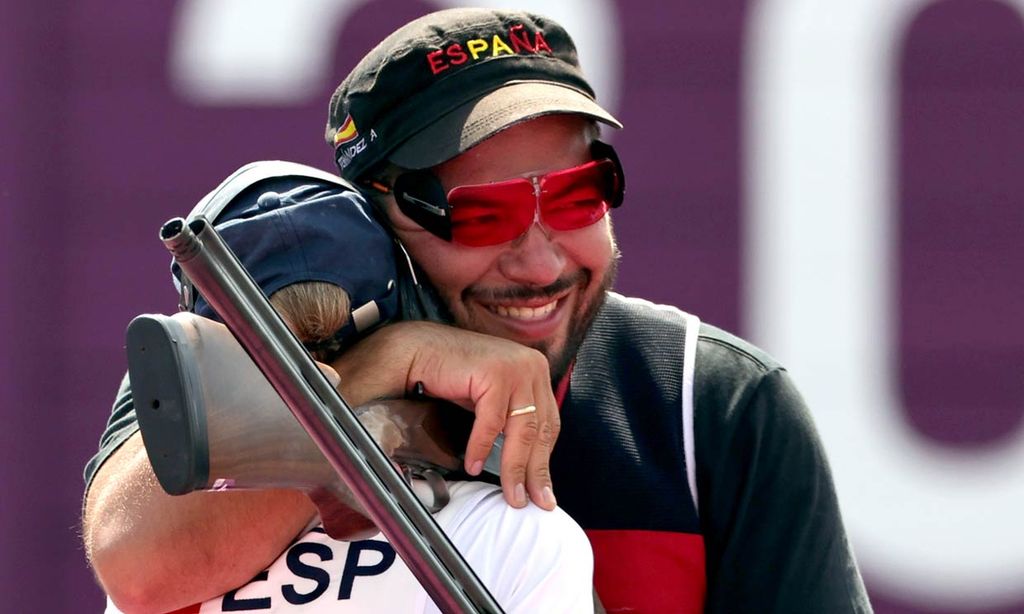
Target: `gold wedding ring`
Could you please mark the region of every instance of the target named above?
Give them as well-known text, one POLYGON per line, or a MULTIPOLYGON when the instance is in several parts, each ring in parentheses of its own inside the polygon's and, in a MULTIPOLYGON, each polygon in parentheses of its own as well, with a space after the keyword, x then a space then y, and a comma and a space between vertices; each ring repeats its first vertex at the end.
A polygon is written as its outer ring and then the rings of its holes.
POLYGON ((532 413, 537 411, 536 405, 528 405, 526 406, 510 410, 507 417, 512 417, 532 413))

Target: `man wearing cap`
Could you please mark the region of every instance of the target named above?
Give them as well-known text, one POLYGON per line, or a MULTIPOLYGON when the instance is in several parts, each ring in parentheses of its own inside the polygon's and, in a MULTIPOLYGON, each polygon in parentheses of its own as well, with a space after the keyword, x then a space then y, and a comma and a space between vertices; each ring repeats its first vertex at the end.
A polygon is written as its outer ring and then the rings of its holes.
MULTIPOLYGON (((465 355, 490 363, 483 373, 500 366, 489 338, 507 339, 540 351, 550 370, 550 389, 524 385, 504 396, 504 409, 477 405, 477 422, 466 453, 467 470, 477 471, 499 429, 507 436, 501 479, 509 502, 520 507, 529 499, 547 509, 555 501, 586 529, 594 550, 596 590, 608 612, 865 612, 871 609, 843 527, 827 461, 808 411, 784 369, 764 352, 681 311, 612 293, 617 253, 608 210, 622 204, 625 177, 613 149, 597 140, 597 125, 622 126, 595 102, 568 34, 552 20, 521 12, 462 9, 433 13, 402 27, 368 54, 339 87, 331 101, 327 135, 343 177, 361 187, 432 284, 457 330, 413 322, 384 327, 333 363, 345 382, 366 397, 397 394, 409 387, 409 347, 432 352, 433 374, 446 374, 426 391, 444 399, 479 390, 478 379, 460 388, 448 367, 465 355), (553 412, 547 398, 553 388, 558 405, 553 412), (437 347, 451 346, 451 364, 437 347)), ((253 539, 271 542, 281 534, 258 522, 253 539)))
MULTIPOLYGON (((515 341, 542 351, 548 360, 560 407, 561 431, 550 464, 558 503, 586 529, 594 548, 596 590, 608 611, 863 612, 871 609, 844 531, 828 465, 808 411, 784 369, 764 352, 683 312, 611 293, 618 254, 607 211, 622 203, 625 177, 612 149, 596 139, 598 123, 620 129, 620 123, 598 104, 578 65, 574 44, 561 26, 533 14, 481 10, 455 10, 433 14, 404 26, 369 53, 341 84, 331 100, 327 135, 342 175, 362 187, 435 287, 456 326, 515 341)), ((365 373, 378 364, 368 355, 342 375, 365 373)), ((387 329, 372 336, 398 336, 387 329)))

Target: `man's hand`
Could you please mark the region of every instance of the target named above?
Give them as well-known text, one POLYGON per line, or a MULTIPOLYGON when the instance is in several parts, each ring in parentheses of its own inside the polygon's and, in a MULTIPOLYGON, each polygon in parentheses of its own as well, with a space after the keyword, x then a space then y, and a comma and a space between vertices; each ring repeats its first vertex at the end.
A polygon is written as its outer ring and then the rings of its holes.
POLYGON ((465 454, 465 470, 472 475, 479 474, 498 434, 505 432, 501 466, 501 481, 506 500, 514 507, 525 507, 528 498, 540 507, 551 511, 556 505, 549 469, 550 456, 560 428, 560 418, 551 387, 548 362, 540 352, 511 341, 429 322, 401 322, 386 327, 370 335, 348 350, 332 364, 341 377, 341 393, 351 405, 360 405, 373 399, 402 396, 422 381, 427 395, 455 402, 475 412, 476 416, 465 454), (535 405, 536 411, 509 416, 509 411, 535 405))

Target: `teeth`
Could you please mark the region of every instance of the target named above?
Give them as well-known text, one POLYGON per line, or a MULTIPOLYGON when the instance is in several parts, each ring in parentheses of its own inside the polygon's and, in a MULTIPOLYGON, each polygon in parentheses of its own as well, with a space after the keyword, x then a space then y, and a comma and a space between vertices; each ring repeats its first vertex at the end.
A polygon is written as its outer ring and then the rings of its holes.
POLYGON ((558 301, 553 301, 545 305, 538 307, 523 307, 496 305, 491 308, 499 316, 522 320, 534 320, 543 318, 550 314, 556 307, 558 301))

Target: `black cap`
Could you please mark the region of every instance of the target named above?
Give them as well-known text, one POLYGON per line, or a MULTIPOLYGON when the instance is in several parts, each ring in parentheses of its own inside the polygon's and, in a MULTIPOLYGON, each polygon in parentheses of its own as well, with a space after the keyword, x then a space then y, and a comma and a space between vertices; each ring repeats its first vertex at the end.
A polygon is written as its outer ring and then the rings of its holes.
POLYGON ((530 13, 479 9, 451 9, 428 14, 400 28, 367 54, 339 86, 331 99, 326 139, 334 148, 341 176, 354 181, 387 160, 406 169, 423 169, 442 163, 517 122, 543 115, 559 113, 581 114, 617 128, 622 125, 596 102, 594 92, 581 72, 574 43, 566 31, 551 19, 530 13))

